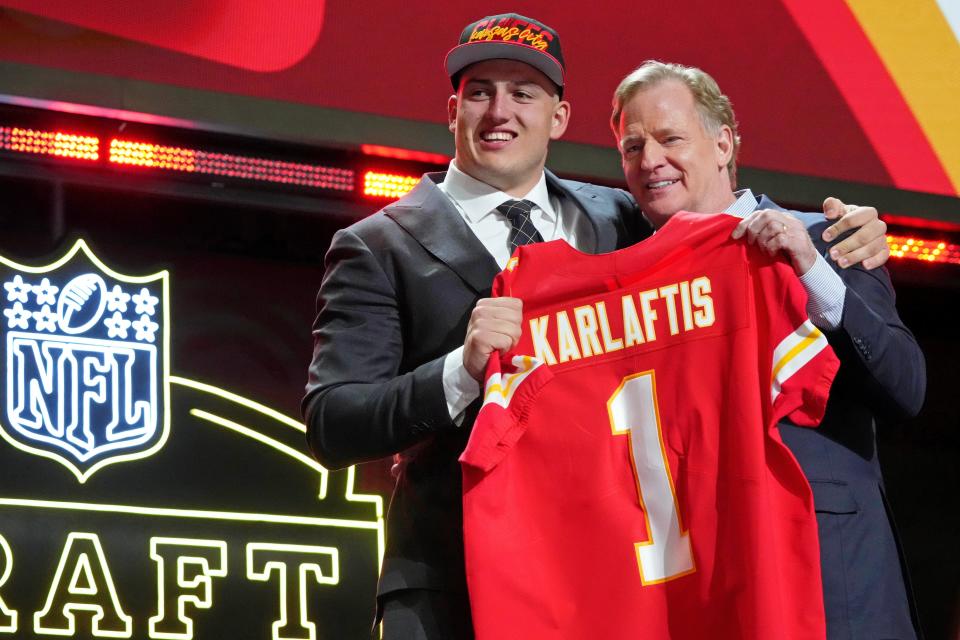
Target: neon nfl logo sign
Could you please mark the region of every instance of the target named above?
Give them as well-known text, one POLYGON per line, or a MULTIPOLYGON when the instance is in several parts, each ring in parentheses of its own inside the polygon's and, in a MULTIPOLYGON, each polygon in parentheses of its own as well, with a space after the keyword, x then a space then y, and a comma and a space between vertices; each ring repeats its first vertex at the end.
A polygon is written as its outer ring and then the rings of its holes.
POLYGON ((69 469, 81 483, 105 465, 147 457, 162 447, 169 433, 169 344, 168 273, 164 271, 146 276, 130 276, 114 271, 101 262, 81 239, 61 259, 44 266, 24 266, 0 256, 0 399, 0 435, 19 450, 55 460, 69 469))

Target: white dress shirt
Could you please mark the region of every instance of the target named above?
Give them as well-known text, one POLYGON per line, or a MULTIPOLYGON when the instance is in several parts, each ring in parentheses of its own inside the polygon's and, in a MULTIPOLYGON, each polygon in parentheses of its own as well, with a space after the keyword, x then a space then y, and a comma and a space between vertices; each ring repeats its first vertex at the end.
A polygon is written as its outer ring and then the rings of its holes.
MULTIPOLYGON (((453 160, 443 182, 438 185, 439 189, 449 197, 469 227, 503 270, 511 255, 507 239, 512 226, 505 216, 495 209, 510 199, 530 200, 535 206, 531 212, 531 220, 545 241, 563 239, 578 250, 586 250, 595 245, 595 232, 589 220, 576 204, 569 199, 561 198, 549 193, 544 173, 530 192, 521 198, 515 198, 460 171, 453 160)), ((466 407, 481 394, 480 384, 463 368, 463 346, 446 355, 444 363, 443 384, 448 409, 452 418, 459 420, 466 407)))

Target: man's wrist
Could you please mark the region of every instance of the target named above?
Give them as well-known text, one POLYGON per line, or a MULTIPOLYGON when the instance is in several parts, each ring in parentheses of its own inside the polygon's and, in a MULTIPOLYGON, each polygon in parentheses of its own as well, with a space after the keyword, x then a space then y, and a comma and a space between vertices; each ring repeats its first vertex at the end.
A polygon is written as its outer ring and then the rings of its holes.
POLYGON ((454 423, 459 426, 462 422, 464 412, 471 402, 480 396, 480 385, 469 373, 463 365, 463 348, 462 346, 445 355, 443 371, 443 388, 449 414, 454 423))
POLYGON ((809 316, 814 325, 823 330, 835 330, 840 326, 842 319, 846 287, 839 275, 835 272, 821 255, 817 254, 814 264, 799 278, 808 295, 807 310, 809 316))

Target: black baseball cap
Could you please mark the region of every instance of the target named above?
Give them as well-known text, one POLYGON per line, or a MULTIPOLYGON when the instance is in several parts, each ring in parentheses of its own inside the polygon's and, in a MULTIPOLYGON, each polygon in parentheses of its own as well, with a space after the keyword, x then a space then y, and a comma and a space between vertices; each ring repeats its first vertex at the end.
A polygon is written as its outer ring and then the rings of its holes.
POLYGON ((492 59, 510 59, 526 63, 544 73, 563 92, 565 71, 559 36, 555 30, 536 20, 512 13, 484 17, 468 25, 461 34, 459 44, 448 52, 445 61, 445 66, 454 88, 458 89, 459 73, 466 67, 477 62, 492 59))

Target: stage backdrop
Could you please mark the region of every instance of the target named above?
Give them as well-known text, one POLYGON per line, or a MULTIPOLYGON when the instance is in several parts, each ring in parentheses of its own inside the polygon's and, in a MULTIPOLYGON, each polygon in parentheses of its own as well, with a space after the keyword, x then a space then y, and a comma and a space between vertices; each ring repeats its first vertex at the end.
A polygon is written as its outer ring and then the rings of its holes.
MULTIPOLYGON (((960 9, 948 0, 921 0, 901 4, 864 0, 765 0, 736 4, 689 0, 643 3, 616 0, 583 7, 532 0, 515 9, 553 25, 562 34, 568 67, 568 96, 575 107, 567 141, 610 147, 613 143, 608 124, 610 94, 620 78, 645 59, 654 58, 697 65, 711 72, 732 98, 743 127, 742 164, 754 168, 956 196, 960 187, 960 132, 954 111, 960 94, 960 9)), ((449 87, 442 68, 443 55, 455 43, 463 26, 486 11, 482 5, 333 0, 255 0, 239 3, 222 0, 156 0, 131 10, 122 0, 0 0, 0 61, 32 67, 98 74, 157 85, 204 90, 229 95, 395 118, 408 122, 443 124, 449 87)), ((306 119, 300 132, 293 123, 292 134, 308 140, 343 139, 343 132, 306 119)), ((71 88, 58 75, 46 88, 34 73, 33 85, 44 98, 71 97, 71 88)), ((131 91, 97 98, 117 109, 127 109, 131 91)), ((206 105, 194 119, 210 121, 230 111, 228 101, 222 109, 206 105)), ((150 107, 152 113, 170 115, 171 107, 161 99, 150 107)), ((424 137, 400 138, 410 148, 430 144, 424 137)), ((272 107, 265 101, 250 109, 251 113, 272 107)), ((0 81, 0 94, 15 92, 0 81)))

